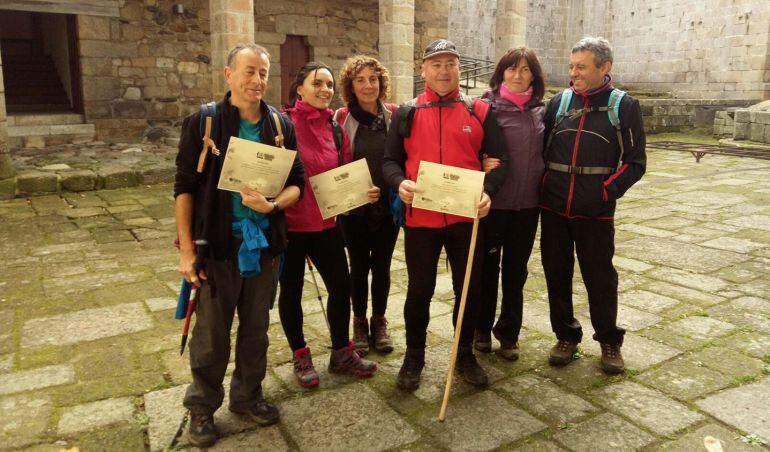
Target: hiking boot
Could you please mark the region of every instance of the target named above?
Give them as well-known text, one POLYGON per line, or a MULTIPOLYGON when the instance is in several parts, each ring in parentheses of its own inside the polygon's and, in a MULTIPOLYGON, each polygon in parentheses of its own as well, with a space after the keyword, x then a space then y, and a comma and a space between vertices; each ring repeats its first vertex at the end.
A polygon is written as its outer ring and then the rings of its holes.
POLYGON ((496 326, 492 329, 492 333, 496 339, 501 343, 500 347, 497 351, 498 355, 506 359, 511 361, 515 361, 519 359, 519 350, 518 343, 510 341, 504 338, 501 333, 498 327, 496 326))
POLYGON ((573 342, 561 340, 558 340, 555 346, 550 350, 549 359, 549 364, 556 366, 560 366, 568 364, 574 359, 573 355, 576 353, 578 344, 577 342, 573 342))
POLYGON ((491 335, 489 332, 483 333, 484 332, 475 331, 474 335, 474 339, 473 346, 477 351, 485 353, 491 353, 492 351, 491 335))
POLYGON ((217 439, 216 429, 213 420, 213 416, 208 414, 203 414, 191 413, 190 422, 188 432, 188 437, 190 444, 196 447, 203 448, 211 447, 216 443, 217 439))
POLYGON ((601 358, 601 365, 603 371, 609 374, 618 374, 624 372, 624 361, 621 352, 621 344, 614 344, 600 343, 602 355, 601 358))
POLYGON ((314 367, 309 347, 305 347, 294 351, 292 362, 294 365, 294 373, 297 378, 299 385, 304 388, 313 388, 318 386, 319 382, 319 377, 314 367))
POLYGON ((388 322, 384 315, 372 315, 370 327, 372 341, 376 351, 381 354, 386 354, 393 351, 393 344, 387 329, 388 322))
POLYGON ((377 369, 377 364, 371 361, 362 359, 357 353, 352 341, 345 347, 332 351, 328 368, 329 372, 335 374, 349 374, 361 378, 371 378, 377 369))
POLYGON ((260 426, 267 426, 272 425, 278 422, 280 418, 280 413, 276 406, 269 403, 263 399, 259 399, 253 407, 243 410, 230 408, 231 412, 247 417, 260 426))
POLYGON ((396 385, 398 389, 405 391, 414 391, 419 387, 421 374, 425 362, 424 359, 424 348, 407 348, 402 365, 397 378, 396 385))
POLYGON ((466 346, 459 346, 456 369, 457 373, 468 383, 474 386, 481 387, 486 387, 488 384, 488 377, 486 372, 478 363, 470 345, 466 346))
POLYGON ((369 351, 369 325, 365 316, 360 317, 358 316, 354 316, 353 321, 353 338, 352 340, 355 346, 357 353, 362 357, 367 355, 369 351))

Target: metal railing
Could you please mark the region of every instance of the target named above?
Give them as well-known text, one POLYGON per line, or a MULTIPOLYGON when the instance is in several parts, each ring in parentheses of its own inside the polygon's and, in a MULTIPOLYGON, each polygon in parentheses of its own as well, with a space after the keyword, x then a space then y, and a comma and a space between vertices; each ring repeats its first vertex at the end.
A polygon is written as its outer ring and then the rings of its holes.
MULTIPOLYGON (((468 57, 460 57, 460 87, 467 95, 471 89, 487 86, 489 79, 494 72, 495 66, 494 62, 486 60, 468 57)), ((413 92, 415 96, 419 95, 424 89, 425 85, 425 81, 419 74, 414 77, 414 87, 413 92)))

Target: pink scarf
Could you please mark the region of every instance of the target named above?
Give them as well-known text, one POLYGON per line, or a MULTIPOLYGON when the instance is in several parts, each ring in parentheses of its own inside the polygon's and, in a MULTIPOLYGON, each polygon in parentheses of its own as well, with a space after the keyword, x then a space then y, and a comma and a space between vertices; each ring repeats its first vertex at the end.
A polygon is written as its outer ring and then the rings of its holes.
POLYGON ((503 82, 500 87, 500 93, 501 97, 511 102, 516 105, 519 109, 523 110, 525 105, 531 100, 533 92, 533 88, 531 85, 525 92, 517 93, 511 92, 503 82))

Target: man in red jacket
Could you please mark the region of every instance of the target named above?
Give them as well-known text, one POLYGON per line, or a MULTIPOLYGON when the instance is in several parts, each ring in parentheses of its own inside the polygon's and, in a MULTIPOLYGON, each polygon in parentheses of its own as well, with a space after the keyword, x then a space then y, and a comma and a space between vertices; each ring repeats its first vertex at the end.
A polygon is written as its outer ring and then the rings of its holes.
MULTIPOLYGON (((480 171, 482 154, 501 159, 502 165, 485 176, 484 192, 478 205, 478 217, 485 217, 491 206, 489 194, 493 193, 504 183, 506 159, 504 139, 493 113, 484 101, 472 100, 459 93, 459 54, 451 41, 440 39, 429 44, 423 55, 422 74, 427 86, 422 94, 397 110, 388 133, 383 168, 385 179, 398 193, 405 205, 405 254, 409 280, 404 312, 406 327, 407 350, 396 384, 402 390, 413 390, 418 387, 424 362, 424 353, 429 315, 429 306, 435 287, 438 260, 443 247, 451 264, 455 301, 453 321, 457 318, 472 229, 472 219, 411 207, 420 160, 480 171)), ((478 364, 472 350, 472 344, 479 293, 480 252, 476 251, 470 281, 465 319, 460 332, 457 371, 470 384, 483 387, 489 382, 486 373, 478 364)))

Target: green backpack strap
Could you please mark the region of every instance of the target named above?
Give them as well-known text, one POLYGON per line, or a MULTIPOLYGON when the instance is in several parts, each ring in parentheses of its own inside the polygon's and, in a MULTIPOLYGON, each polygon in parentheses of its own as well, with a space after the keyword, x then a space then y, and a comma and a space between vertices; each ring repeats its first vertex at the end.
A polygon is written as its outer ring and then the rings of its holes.
POLYGON ((621 131, 621 125, 619 117, 619 109, 621 101, 626 94, 624 91, 617 89, 613 89, 608 100, 607 112, 610 123, 615 127, 618 141, 620 148, 620 155, 618 160, 617 169, 622 165, 624 153, 624 146, 623 137, 621 131))
POLYGON ((566 117, 573 97, 573 92, 571 88, 566 88, 562 93, 557 111, 555 120, 554 124, 554 128, 566 117))
POLYGON ((617 89, 613 89, 608 100, 607 111, 610 122, 616 129, 620 129, 619 109, 621 101, 627 92, 617 89))

